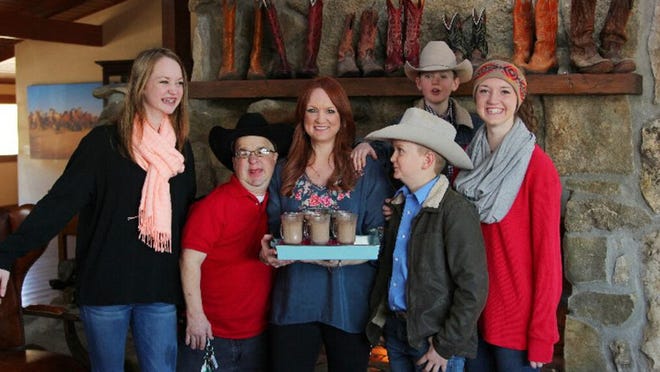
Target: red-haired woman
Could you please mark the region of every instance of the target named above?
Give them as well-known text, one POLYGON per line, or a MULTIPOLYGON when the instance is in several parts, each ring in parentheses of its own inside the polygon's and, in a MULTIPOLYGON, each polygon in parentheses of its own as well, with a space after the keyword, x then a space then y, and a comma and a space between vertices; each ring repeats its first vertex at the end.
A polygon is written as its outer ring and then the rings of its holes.
MULTIPOLYGON (((368 230, 384 225, 381 209, 384 198, 391 196, 391 185, 377 163, 370 161, 361 175, 354 171, 350 157, 356 130, 348 97, 339 83, 334 78, 322 77, 309 82, 299 96, 296 111, 296 127, 288 158, 277 166, 271 183, 268 211, 271 232, 280 232, 280 213, 320 208, 348 210, 358 215, 357 234, 366 234, 368 230)), ((363 371, 367 370, 370 345, 364 333, 369 309, 368 300, 376 269, 372 261, 345 261, 285 262, 276 260, 276 251, 265 246, 262 252, 262 260, 278 268, 272 295, 272 343, 273 371, 313 371, 322 343, 325 347, 330 371, 363 371)))

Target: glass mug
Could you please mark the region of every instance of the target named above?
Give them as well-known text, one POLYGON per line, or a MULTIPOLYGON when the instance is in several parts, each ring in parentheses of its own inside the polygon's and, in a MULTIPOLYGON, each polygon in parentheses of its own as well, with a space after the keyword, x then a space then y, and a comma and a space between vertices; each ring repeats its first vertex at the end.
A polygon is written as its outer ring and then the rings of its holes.
POLYGON ((307 233, 311 243, 315 245, 325 245, 329 243, 330 237, 330 214, 324 213, 308 213, 305 217, 307 225, 307 233))
POLYGON ((332 232, 338 244, 355 244, 356 232, 357 214, 346 211, 337 211, 333 213, 333 217, 332 232))
POLYGON ((303 239, 303 223, 304 217, 302 213, 294 212, 286 212, 281 215, 281 221, 280 234, 284 243, 294 245, 301 244, 303 239))

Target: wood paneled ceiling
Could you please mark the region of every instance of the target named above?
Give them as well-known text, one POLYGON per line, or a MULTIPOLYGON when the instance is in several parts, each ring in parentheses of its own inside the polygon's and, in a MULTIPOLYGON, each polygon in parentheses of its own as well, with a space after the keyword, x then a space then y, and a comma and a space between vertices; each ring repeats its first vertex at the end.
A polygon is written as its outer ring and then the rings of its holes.
POLYGON ((127 0, 0 0, 0 61, 14 57, 14 45, 24 39, 69 43, 96 46, 103 46, 102 27, 75 22, 76 20, 123 2, 127 0))

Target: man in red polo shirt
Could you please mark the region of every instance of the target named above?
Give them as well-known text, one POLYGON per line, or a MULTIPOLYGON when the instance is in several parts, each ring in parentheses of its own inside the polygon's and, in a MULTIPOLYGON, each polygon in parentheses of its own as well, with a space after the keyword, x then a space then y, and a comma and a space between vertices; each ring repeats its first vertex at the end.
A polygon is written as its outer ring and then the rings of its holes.
POLYGON ((272 268, 259 262, 260 240, 267 231, 266 207, 268 198, 268 187, 278 156, 285 156, 292 137, 293 127, 283 124, 270 125, 260 114, 249 113, 241 116, 235 130, 216 126, 210 131, 209 141, 211 148, 221 163, 234 172, 229 181, 219 186, 191 208, 183 233, 181 267, 181 276, 186 305, 186 319, 185 345, 179 348, 178 371, 200 371, 203 362, 212 367, 217 363, 220 371, 252 371, 265 370, 267 363, 267 316, 270 304, 269 299, 273 273, 272 268), (214 349, 214 361, 210 361, 210 346, 214 349))

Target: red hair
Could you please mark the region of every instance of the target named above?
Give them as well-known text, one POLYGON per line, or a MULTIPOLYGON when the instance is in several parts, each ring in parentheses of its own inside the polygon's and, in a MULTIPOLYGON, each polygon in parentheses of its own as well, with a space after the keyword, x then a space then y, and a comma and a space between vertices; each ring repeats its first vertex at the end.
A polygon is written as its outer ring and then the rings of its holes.
POLYGON ((311 94, 315 89, 322 89, 328 96, 339 113, 340 119, 340 128, 335 138, 332 155, 335 167, 325 186, 329 189, 339 191, 350 191, 354 187, 358 177, 352 166, 350 155, 356 132, 355 124, 349 99, 344 89, 336 79, 329 77, 320 77, 307 82, 298 98, 295 115, 295 128, 292 143, 288 155, 287 161, 282 172, 282 186, 280 191, 282 195, 291 196, 294 185, 304 172, 313 153, 310 136, 304 130, 304 119, 311 94))

